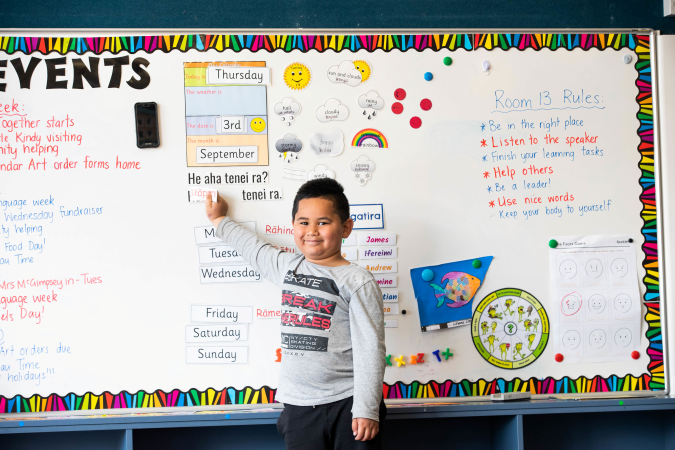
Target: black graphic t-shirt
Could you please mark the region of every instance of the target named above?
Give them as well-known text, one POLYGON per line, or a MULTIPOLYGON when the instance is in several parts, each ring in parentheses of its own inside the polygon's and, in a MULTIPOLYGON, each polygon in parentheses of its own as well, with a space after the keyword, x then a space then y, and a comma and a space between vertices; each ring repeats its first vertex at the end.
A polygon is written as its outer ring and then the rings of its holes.
POLYGON ((282 351, 281 370, 276 398, 281 402, 301 406, 308 406, 329 403, 354 395, 353 417, 378 420, 385 361, 384 324, 382 294, 372 274, 361 267, 353 264, 336 267, 321 266, 309 262, 301 255, 289 254, 273 247, 246 228, 225 217, 218 227, 215 234, 235 249, 257 271, 266 279, 281 287, 281 345, 282 351))

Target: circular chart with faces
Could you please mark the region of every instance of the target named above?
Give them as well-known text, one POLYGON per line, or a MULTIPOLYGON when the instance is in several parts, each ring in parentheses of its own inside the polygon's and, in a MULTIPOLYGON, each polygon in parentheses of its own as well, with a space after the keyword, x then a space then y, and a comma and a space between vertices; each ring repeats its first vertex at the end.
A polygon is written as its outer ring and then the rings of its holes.
POLYGON ((549 338, 549 322, 548 317, 541 303, 533 296, 527 292, 516 288, 505 288, 493 292, 485 297, 478 305, 473 315, 471 329, 473 342, 476 348, 486 361, 497 367, 505 369, 517 369, 530 365, 543 353, 549 338))

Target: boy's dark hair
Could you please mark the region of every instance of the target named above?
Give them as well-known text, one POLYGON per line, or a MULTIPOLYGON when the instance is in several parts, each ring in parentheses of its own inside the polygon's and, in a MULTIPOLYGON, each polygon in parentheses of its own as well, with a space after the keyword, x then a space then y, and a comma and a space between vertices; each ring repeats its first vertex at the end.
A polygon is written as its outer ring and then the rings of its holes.
POLYGON ((321 198, 329 200, 333 203, 334 211, 339 217, 342 223, 348 220, 350 216, 349 211, 349 203, 347 198, 344 193, 344 189, 340 183, 330 178, 319 178, 307 182, 300 187, 295 197, 292 212, 293 222, 299 207, 299 202, 304 199, 317 198, 321 198))

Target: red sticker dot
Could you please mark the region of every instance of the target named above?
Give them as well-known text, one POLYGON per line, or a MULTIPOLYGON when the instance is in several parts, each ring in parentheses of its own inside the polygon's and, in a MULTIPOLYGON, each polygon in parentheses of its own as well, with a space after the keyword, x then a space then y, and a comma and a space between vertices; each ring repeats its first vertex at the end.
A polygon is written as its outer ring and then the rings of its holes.
POLYGON ((397 114, 401 114, 403 112, 404 108, 402 104, 398 102, 396 102, 392 104, 391 108, 393 113, 397 114))
POLYGON ((400 88, 395 90, 394 95, 397 100, 404 100, 406 97, 406 91, 403 89, 400 88))
POLYGON ((426 111, 430 110, 432 106, 432 102, 428 99, 424 99, 420 102, 420 106, 422 110, 426 111))
POLYGON ((555 361, 560 362, 562 362, 564 358, 562 354, 559 353, 555 355, 555 361))
POLYGON ((421 127, 422 123, 421 119, 419 117, 415 116, 410 119, 410 126, 415 129, 417 129, 421 127))
POLYGON ((633 351, 631 354, 631 357, 635 360, 639 359, 640 355, 641 354, 637 351, 633 351))

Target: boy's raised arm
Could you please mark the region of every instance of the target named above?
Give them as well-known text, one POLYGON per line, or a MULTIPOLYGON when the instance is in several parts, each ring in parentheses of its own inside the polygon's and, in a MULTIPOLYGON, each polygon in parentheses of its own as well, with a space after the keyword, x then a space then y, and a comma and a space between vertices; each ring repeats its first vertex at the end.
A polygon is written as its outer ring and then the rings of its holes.
POLYGON ((385 368, 384 316, 382 294, 375 280, 367 282, 350 297, 350 325, 353 357, 354 377, 354 397, 352 415, 353 419, 364 418, 379 421, 379 407, 382 396, 382 386, 385 368))
POLYGON ((237 251, 242 257, 249 264, 266 279, 276 284, 280 284, 284 275, 284 270, 293 255, 273 247, 267 242, 259 238, 257 234, 226 217, 229 207, 226 201, 219 195, 215 203, 208 195, 206 201, 206 214, 209 219, 216 229, 216 235, 237 251))

